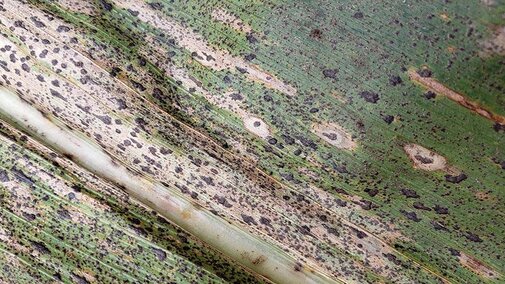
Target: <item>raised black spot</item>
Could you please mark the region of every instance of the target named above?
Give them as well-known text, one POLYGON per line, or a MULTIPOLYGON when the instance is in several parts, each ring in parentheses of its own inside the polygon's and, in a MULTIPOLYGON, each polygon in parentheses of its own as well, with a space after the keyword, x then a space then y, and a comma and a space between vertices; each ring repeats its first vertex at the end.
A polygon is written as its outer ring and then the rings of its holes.
POLYGON ((497 122, 493 125, 493 129, 497 132, 498 132, 502 131, 505 132, 505 124, 501 124, 497 122))
POLYGON ((432 209, 426 206, 423 203, 419 202, 414 202, 413 205, 414 208, 421 210, 431 211, 432 209))
POLYGON ((0 181, 2 182, 6 182, 10 181, 10 177, 9 179, 7 172, 4 170, 0 170, 0 181))
POLYGON ((19 27, 25 29, 26 29, 26 28, 23 21, 17 20, 14 22, 14 26, 17 27, 19 27))
POLYGON ((351 228, 356 234, 356 236, 360 239, 362 239, 368 236, 366 233, 358 229, 352 228, 351 228))
POLYGON ((306 225, 301 225, 303 226, 298 226, 298 230, 303 234, 306 235, 310 235, 311 233, 310 227, 309 227, 306 225))
POLYGON ((116 100, 118 106, 118 110, 120 110, 127 109, 127 105, 125 101, 122 99, 116 99, 116 100))
POLYGON ((402 188, 404 189, 401 189, 401 193, 408 198, 418 198, 420 197, 414 190, 406 188, 402 188))
POLYGON ((75 193, 71 192, 67 194, 67 197, 70 199, 68 200, 72 200, 76 199, 76 197, 75 193))
POLYGON ((467 179, 467 178, 466 174, 462 173, 456 176, 450 175, 445 175, 445 180, 448 182, 452 183, 456 183, 456 184, 461 182, 467 179))
POLYGON ((313 29, 312 31, 311 29, 310 36, 313 38, 317 39, 321 39, 323 34, 321 30, 319 29, 313 29))
POLYGON ((247 61, 251 61, 255 59, 256 57, 256 55, 251 53, 251 54, 244 55, 246 56, 244 57, 247 61))
POLYGON ((335 133, 331 132, 329 133, 326 132, 322 133, 322 135, 333 141, 337 140, 338 139, 338 135, 335 133))
POLYGON ((24 70, 26 72, 30 72, 30 67, 25 63, 24 62, 21 66, 22 70, 24 70))
POLYGON ((428 92, 424 93, 424 97, 427 99, 434 99, 436 97, 436 93, 435 93, 431 91, 426 91, 428 92))
POLYGON ((430 77, 432 76, 432 72, 431 70, 427 68, 424 68, 417 71, 417 72, 421 77, 426 78, 430 77))
POLYGON ((53 274, 53 279, 54 279, 61 282, 63 280, 61 274, 59 272, 55 272, 57 273, 53 274))
POLYGON ((251 224, 258 225, 257 223, 252 216, 247 215, 243 214, 241 214, 241 216, 244 222, 250 225, 251 224))
POLYGON ((10 72, 10 71, 7 67, 8 63, 2 60, 0 60, 0 68, 1 66, 3 70, 4 69, 6 72, 10 72))
POLYGON ((134 88, 135 88, 141 91, 145 91, 146 89, 142 84, 137 82, 133 80, 130 80, 134 88))
POLYGON ((282 137, 285 143, 289 145, 291 145, 295 143, 295 140, 291 137, 288 135, 284 135, 283 133, 282 137))
POLYGON ((236 69, 242 74, 248 73, 247 69, 236 66, 236 69))
POLYGON ((137 17, 139 14, 139 13, 140 12, 136 11, 130 9, 127 9, 128 12, 133 16, 137 17))
POLYGON ((327 232, 331 234, 336 236, 340 236, 340 234, 336 228, 330 227, 328 225, 324 224, 322 225, 326 228, 327 232))
POLYGON ((324 78, 329 78, 336 79, 336 75, 338 74, 338 70, 336 69, 326 69, 322 71, 324 78))
POLYGON ((246 38, 250 44, 256 44, 258 41, 254 36, 252 33, 247 33, 246 36, 246 38))
POLYGON ((159 261, 164 261, 166 258, 167 257, 166 252, 160 249, 156 248, 153 247, 152 250, 155 255, 159 261))
POLYGON ((333 169, 342 174, 346 174, 349 173, 349 172, 346 167, 345 165, 338 165, 332 162, 332 165, 333 169))
POLYGON ((347 206, 347 202, 341 199, 335 198, 335 202, 338 206, 342 207, 346 207, 347 206))
POLYGON ((111 72, 110 70, 110 74, 112 77, 116 77, 121 71, 121 69, 117 67, 112 67, 111 72))
POLYGON ((369 196, 373 197, 377 195, 378 194, 378 190, 376 188, 370 189, 371 188, 366 188, 365 191, 366 192, 370 195, 369 196))
POLYGON ((58 211, 57 209, 57 214, 63 219, 71 219, 71 216, 68 210, 64 209, 59 209, 58 211))
POLYGON ((201 179, 208 185, 215 186, 214 182, 212 177, 204 176, 200 176, 201 179))
POLYGON ((101 3, 103 8, 107 11, 111 11, 113 7, 112 4, 111 4, 104 0, 100 0, 100 4, 101 3))
POLYGON ((297 262, 294 267, 294 270, 298 272, 302 270, 303 267, 301 263, 297 262))
POLYGON ((394 116, 390 115, 384 115, 386 116, 382 116, 382 118, 387 124, 391 124, 394 120, 394 116))
POLYGON ((161 3, 156 2, 152 3, 149 3, 149 5, 152 9, 159 10, 163 9, 164 5, 161 3))
POLYGON ((144 66, 148 63, 147 62, 143 57, 139 57, 138 61, 139 59, 139 64, 140 66, 144 66))
POLYGON ((190 198, 197 199, 198 197, 198 193, 196 192, 191 192, 190 196, 192 197, 190 198))
POLYGON ((439 222, 435 221, 431 221, 431 224, 435 230, 444 231, 449 231, 446 227, 439 222))
POLYGON ((56 97, 65 101, 66 101, 68 100, 57 91, 53 89, 50 89, 50 94, 55 97, 56 97))
POLYGON ((306 147, 312 148, 313 150, 317 150, 317 144, 315 142, 308 138, 303 136, 296 136, 295 138, 300 141, 301 144, 306 147))
POLYGON ((34 214, 23 212, 22 214, 24 218, 28 221, 32 221, 36 219, 36 216, 34 214))
POLYGON ((233 99, 231 100, 238 101, 243 100, 243 96, 241 94, 237 93, 233 93, 229 96, 233 99))
POLYGON ((77 104, 75 104, 76 106, 77 107, 86 113, 90 113, 90 109, 92 109, 88 106, 84 106, 77 104))
POLYGON ((377 103, 377 102, 379 99, 379 95, 376 93, 368 91, 363 91, 359 93, 359 96, 365 100, 366 102, 373 103, 377 103))
POLYGON ((402 210, 400 212, 406 217, 410 220, 416 222, 420 222, 421 220, 422 219, 418 218, 417 214, 415 212, 402 210))
POLYGON ((470 232, 467 232, 465 235, 465 237, 469 240, 473 242, 479 242, 479 243, 483 241, 479 236, 470 232))
POLYGON ((163 91, 161 89, 154 87, 156 88, 153 88, 152 96, 156 99, 161 101, 165 99, 165 97, 163 91))
POLYGON ((70 31, 70 27, 62 25, 61 25, 57 27, 57 32, 66 32, 70 31))
POLYGON ((72 273, 72 276, 77 284, 90 284, 90 282, 85 278, 74 273, 72 273))
POLYGON ((452 256, 457 256, 457 257, 461 256, 460 250, 459 252, 458 250, 451 248, 448 249, 452 256))
POLYGON ((112 123, 112 118, 107 115, 102 115, 104 116, 99 115, 95 115, 95 117, 96 117, 100 120, 105 124, 107 125, 111 125, 112 123))
POLYGON ((383 254, 387 259, 397 265, 401 265, 402 264, 400 260, 394 255, 390 253, 385 253, 387 254, 383 254))
POLYGON ((217 200, 217 202, 220 204, 226 207, 226 208, 230 208, 232 207, 232 203, 231 205, 226 198, 222 196, 217 196, 217 195, 213 197, 217 200))
POLYGON ((353 18, 358 19, 362 19, 364 16, 364 14, 360 11, 357 12, 353 14, 353 18))
POLYGON ((285 180, 290 181, 294 180, 294 176, 293 174, 288 172, 289 173, 282 173, 280 174, 285 180))
POLYGON ((50 252, 50 251, 43 243, 39 242, 32 241, 31 244, 34 249, 43 254, 49 254, 50 252))
POLYGON ((396 75, 393 75, 389 77, 389 84, 393 86, 398 86, 396 85, 402 84, 403 81, 402 81, 401 77, 400 77, 396 75))
POLYGON ((160 153, 164 155, 167 155, 172 153, 173 151, 164 147, 161 147, 160 149, 160 153))
POLYGON ((39 28, 46 27, 46 25, 37 18, 38 17, 33 16, 31 17, 30 18, 35 25, 35 26, 39 28))
POLYGON ((432 209, 434 209, 436 213, 441 214, 443 214, 444 215, 449 213, 448 208, 437 205, 434 205, 436 206, 432 209))
POLYGON ((431 164, 435 161, 434 160, 428 157, 427 157, 420 155, 415 155, 414 158, 419 161, 423 164, 431 164))
POLYGON ((359 204, 362 209, 367 210, 371 210, 374 206, 374 205, 371 201, 365 200, 363 200, 363 199, 359 201, 359 204))
POLYGON ((14 168, 10 170, 14 175, 17 180, 23 183, 30 185, 30 186, 34 184, 34 181, 26 175, 23 171, 16 168, 14 168))
POLYGON ((270 226, 271 220, 265 217, 260 217, 260 223, 266 226, 270 226))

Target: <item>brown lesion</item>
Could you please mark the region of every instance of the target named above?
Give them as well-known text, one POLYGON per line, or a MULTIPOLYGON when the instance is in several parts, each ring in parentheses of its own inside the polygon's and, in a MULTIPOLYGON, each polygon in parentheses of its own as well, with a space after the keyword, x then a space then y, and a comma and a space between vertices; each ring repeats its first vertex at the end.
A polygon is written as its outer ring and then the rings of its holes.
POLYGON ((354 140, 351 134, 345 129, 336 123, 331 123, 325 122, 320 124, 314 123, 311 128, 311 131, 326 142, 340 149, 353 150, 357 147, 357 143, 354 140))
POLYGON ((264 255, 262 255, 254 256, 252 252, 251 253, 246 251, 245 251, 241 253, 241 257, 249 261, 254 265, 260 265, 264 263, 267 259, 268 258, 264 255))
POLYGON ((461 252, 459 256, 458 257, 459 261, 462 265, 470 270, 475 273, 485 278, 490 279, 494 279, 501 275, 493 269, 479 260, 471 256, 461 252))
POLYGON ((451 19, 447 13, 443 13, 439 14, 439 16, 442 20, 448 22, 446 21, 450 21, 450 19, 451 19))
POLYGON ((446 158, 426 148, 419 145, 412 143, 410 143, 403 146, 404 151, 405 151, 413 163, 414 168, 429 171, 444 170, 445 172, 448 168, 448 166, 446 158))
POLYGON ((199 56, 193 57, 202 65, 217 71, 229 69, 233 70, 237 68, 244 70, 248 79, 262 84, 266 87, 276 90, 289 96, 293 96, 297 94, 297 89, 258 66, 250 63, 243 58, 232 55, 227 50, 217 49, 213 47, 197 33, 180 23, 169 17, 152 11, 149 6, 141 1, 133 0, 123 1, 112 1, 118 8, 129 9, 134 9, 140 12, 137 19, 158 29, 170 32, 178 45, 199 56))
POLYGON ((267 260, 267 257, 263 255, 261 255, 257 257, 251 262, 255 265, 259 265, 263 263, 267 260))
POLYGON ((421 85, 427 89, 436 93, 444 96, 470 110, 490 120, 500 124, 505 124, 505 117, 494 113, 480 105, 476 102, 472 101, 468 98, 461 94, 453 90, 439 82, 435 79, 431 77, 423 77, 415 70, 411 68, 408 72, 409 78, 413 81, 421 85))
POLYGON ((492 191, 478 191, 474 193, 474 195, 477 199, 481 201, 485 201, 493 204, 499 201, 497 199, 491 192, 492 191))
POLYGON ((99 11, 94 3, 89 1, 71 0, 57 0, 58 5, 73 12, 87 14, 85 15, 93 16, 98 15, 99 11))
POLYGON ((248 33, 252 32, 252 28, 248 25, 243 22, 242 20, 232 13, 220 8, 217 8, 212 11, 211 15, 214 20, 221 22, 240 32, 248 33))
POLYGON ((494 0, 481 0, 481 3, 486 6, 488 7, 492 7, 496 5, 496 1, 494 0))
POLYGON ((479 56, 486 58, 494 55, 498 55, 505 56, 505 26, 496 26, 492 28, 492 36, 481 43, 481 47, 483 50, 479 52, 479 56))

